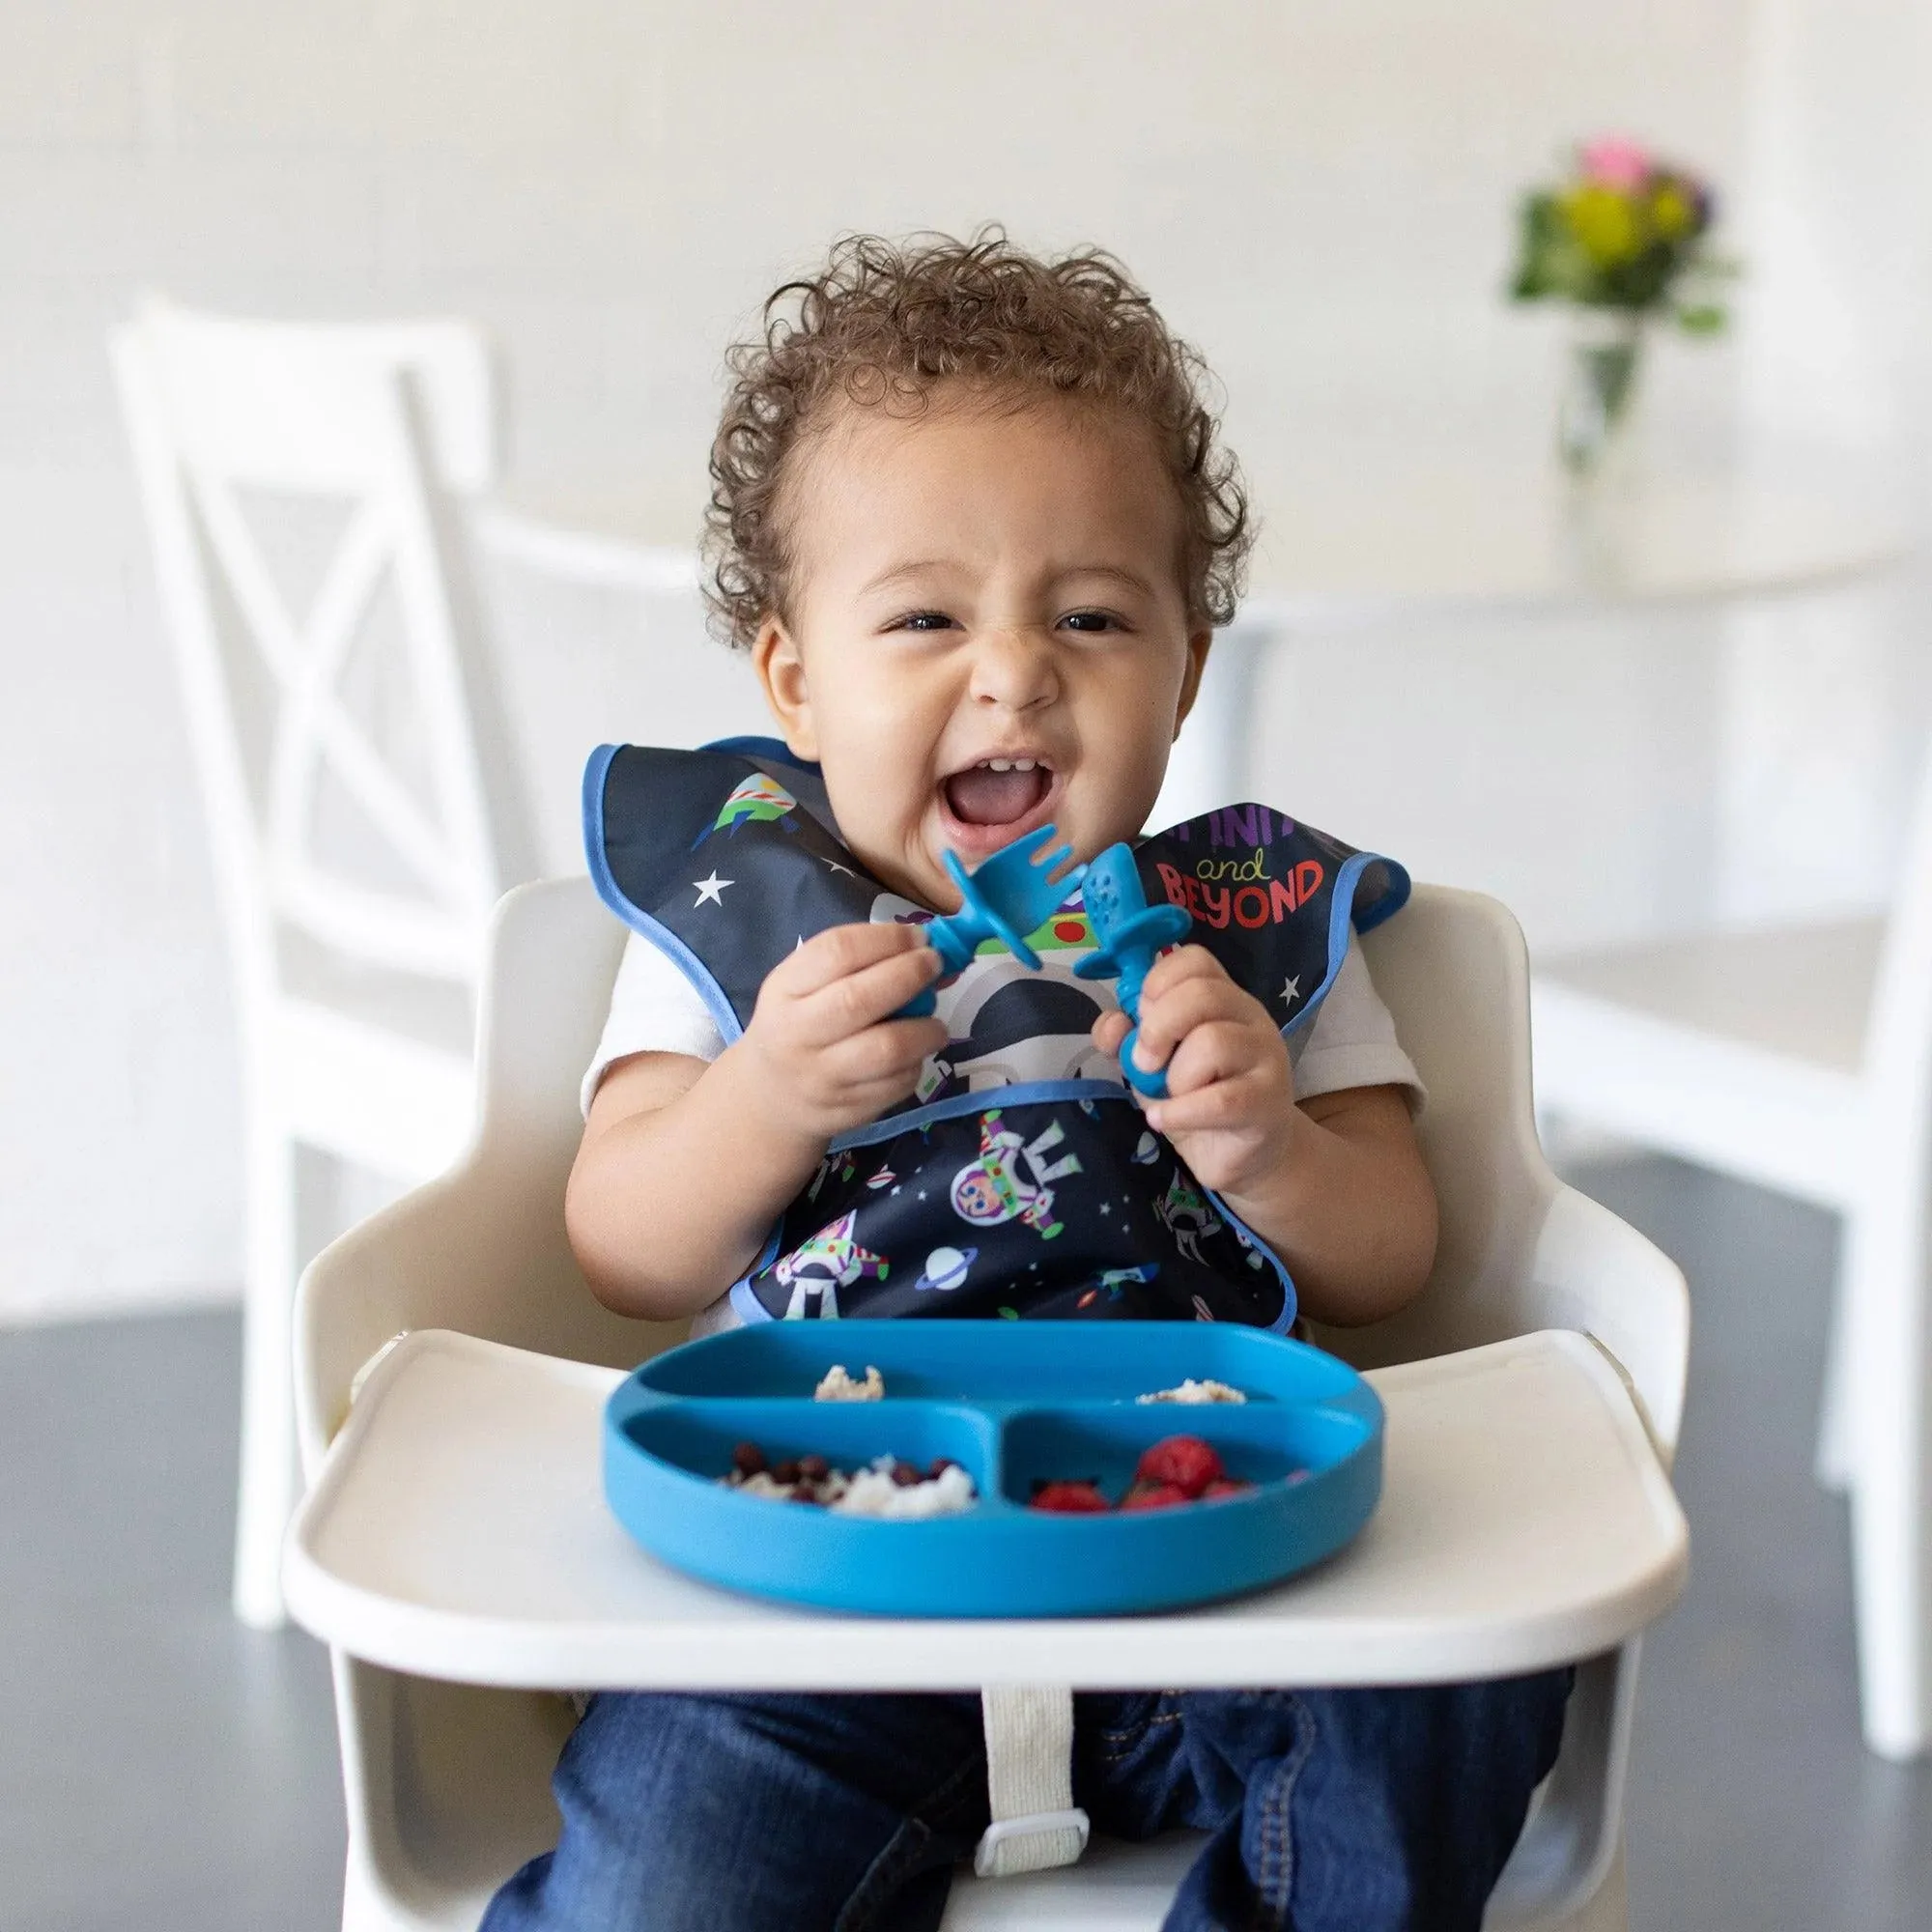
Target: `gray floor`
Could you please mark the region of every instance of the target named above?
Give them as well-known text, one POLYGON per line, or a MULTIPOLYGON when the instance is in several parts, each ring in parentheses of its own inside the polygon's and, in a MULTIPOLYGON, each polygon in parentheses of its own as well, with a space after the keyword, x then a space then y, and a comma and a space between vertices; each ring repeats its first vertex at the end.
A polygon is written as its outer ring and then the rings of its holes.
POLYGON ((223 1313, 0 1334, 0 1927, 9 1932, 316 1932, 339 1925, 344 1832, 325 1653, 298 1634, 265 1636, 235 1625, 225 1600, 236 1457, 239 1321, 223 1313))
MULTIPOLYGON (((0 1336, 0 1932, 321 1932, 337 1924, 343 1830, 323 1657, 301 1636, 259 1637, 233 1625, 225 1602, 238 1331, 232 1317, 201 1315, 0 1336)), ((1680 1257, 1692 1280, 1697 1324, 1690 1410, 1678 1478, 1693 1526, 1693 1579, 1687 1600, 1649 1641, 1629 1830, 1637 1932, 1916 1932, 1932 1924, 1932 1771, 1904 1771, 1868 1759, 1857 1743, 1842 1506, 1809 1484, 1810 1428, 1833 1240, 1831 1222, 1788 1204, 1660 1162, 1593 1171, 1582 1182, 1680 1257)))

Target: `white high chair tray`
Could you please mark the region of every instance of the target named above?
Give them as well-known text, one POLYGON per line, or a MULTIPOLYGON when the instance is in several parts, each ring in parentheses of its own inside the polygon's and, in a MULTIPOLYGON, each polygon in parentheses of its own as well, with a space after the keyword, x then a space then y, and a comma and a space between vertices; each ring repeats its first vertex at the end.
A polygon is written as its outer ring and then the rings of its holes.
POLYGON ((601 1408, 622 1374, 439 1330, 405 1336, 374 1369, 290 1530, 283 1579, 291 1614, 315 1635, 355 1657, 423 1677, 524 1688, 949 1690, 1046 1681, 1087 1689, 1454 1681, 1537 1669, 1611 1648, 1659 1615, 1680 1592, 1688 1565, 1688 1527, 1637 1411, 1615 1368, 1585 1336, 1553 1329, 1370 1375, 1387 1409, 1384 1493, 1365 1531, 1334 1559, 1276 1588, 1185 1612, 1109 1618, 998 1620, 887 1619, 810 1610, 734 1596, 665 1567, 631 1540, 603 1500, 601 1408))

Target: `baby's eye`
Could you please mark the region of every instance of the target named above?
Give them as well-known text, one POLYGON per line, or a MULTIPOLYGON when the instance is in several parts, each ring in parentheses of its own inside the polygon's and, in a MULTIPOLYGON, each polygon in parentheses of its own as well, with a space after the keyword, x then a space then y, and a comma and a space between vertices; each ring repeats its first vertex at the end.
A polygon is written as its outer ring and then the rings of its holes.
POLYGON ((1112 612, 1096 610, 1084 610, 1066 613, 1060 620, 1061 627, 1070 629, 1080 633, 1096 634, 1123 628, 1122 620, 1112 612))
POLYGON ((954 621, 946 613, 938 611, 917 611, 905 614, 894 620, 888 629, 914 632, 935 632, 952 627, 954 621))

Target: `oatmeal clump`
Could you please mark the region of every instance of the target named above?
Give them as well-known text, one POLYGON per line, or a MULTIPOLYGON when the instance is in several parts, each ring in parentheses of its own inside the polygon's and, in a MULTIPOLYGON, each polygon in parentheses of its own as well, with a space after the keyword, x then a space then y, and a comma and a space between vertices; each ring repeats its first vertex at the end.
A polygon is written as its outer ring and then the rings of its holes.
POLYGON ((1170 1403, 1184 1405, 1244 1404, 1247 1399, 1244 1393, 1225 1383, 1210 1378, 1197 1379, 1189 1378, 1175 1387, 1139 1396, 1136 1401, 1140 1404, 1170 1403))
POLYGON ((883 1400, 885 1393, 885 1384, 879 1370, 873 1366, 867 1366, 863 1380, 855 1379, 842 1364, 834 1364, 814 1389, 814 1400, 825 1402, 859 1402, 883 1400))

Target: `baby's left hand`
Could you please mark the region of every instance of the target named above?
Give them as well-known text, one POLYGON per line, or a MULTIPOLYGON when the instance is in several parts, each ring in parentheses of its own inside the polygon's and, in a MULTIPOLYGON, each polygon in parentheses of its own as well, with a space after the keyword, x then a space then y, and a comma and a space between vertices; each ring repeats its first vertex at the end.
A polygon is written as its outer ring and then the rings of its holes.
MULTIPOLYGON (((1142 994, 1136 1061, 1145 1071, 1167 1066, 1169 1098, 1144 1102, 1148 1122, 1172 1141, 1199 1180, 1217 1192, 1237 1196, 1279 1175, 1298 1121, 1288 1047, 1263 1003, 1236 984, 1213 955, 1200 946, 1185 946, 1159 958, 1149 974, 1142 994)), ((1132 1023, 1118 1009, 1095 1021, 1093 1037, 1103 1050, 1117 1054, 1132 1023)))

